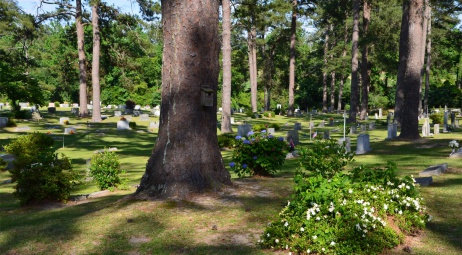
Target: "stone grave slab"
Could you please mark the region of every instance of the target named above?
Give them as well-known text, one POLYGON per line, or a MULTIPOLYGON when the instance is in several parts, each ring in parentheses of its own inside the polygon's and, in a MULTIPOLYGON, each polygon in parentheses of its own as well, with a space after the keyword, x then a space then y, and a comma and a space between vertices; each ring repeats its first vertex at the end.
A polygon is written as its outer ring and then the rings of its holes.
POLYGON ((75 115, 79 115, 79 108, 77 107, 72 107, 71 110, 71 114, 75 115))
POLYGON ((440 174, 445 172, 448 168, 448 164, 446 163, 442 164, 440 164, 428 167, 423 171, 419 173, 419 176, 425 177, 437 175, 441 175, 440 174))
POLYGON ((29 126, 19 126, 21 127, 16 127, 15 130, 17 132, 25 132, 31 130, 29 126))
POLYGON ((70 121, 69 117, 62 117, 59 119, 59 123, 62 125, 65 124, 66 120, 68 122, 66 123, 70 123, 70 121))
POLYGON ((122 112, 120 111, 114 111, 114 116, 117 117, 121 117, 122 116, 122 112))
POLYGON ((76 128, 74 127, 66 127, 64 130, 64 134, 76 134, 76 128))
POLYGON ((268 128, 267 131, 268 134, 275 134, 275 128, 268 128))
POLYGON ((251 125, 246 124, 244 125, 239 125, 238 128, 238 136, 245 137, 243 136, 247 136, 248 132, 250 132, 252 127, 251 126, 251 125))
POLYGON ((294 130, 301 130, 302 129, 301 124, 302 123, 295 123, 294 126, 294 130))
POLYGON ((419 184, 421 186, 429 186, 433 181, 433 180, 432 176, 428 176, 430 177, 420 177, 414 178, 415 182, 415 184, 419 184))
POLYGON ((341 145, 345 143, 345 147, 348 153, 349 152, 351 151, 351 141, 350 137, 344 137, 346 138, 341 138, 338 140, 338 144, 341 145))
POLYGON ((370 145, 369 134, 359 134, 357 138, 357 143, 356 154, 364 154, 371 150, 370 145))
POLYGON ((329 130, 325 130, 323 133, 323 139, 327 140, 330 139, 330 131, 329 130))
POLYGON ((139 119, 140 117, 140 121, 150 121, 149 114, 140 114, 139 119))
POLYGON ((295 146, 299 144, 299 135, 298 130, 291 130, 287 132, 286 140, 289 142, 293 142, 293 143, 295 146))
POLYGON ((8 118, 6 117, 0 117, 0 128, 4 127, 6 126, 8 122, 8 118))
POLYGON ((119 120, 117 123, 117 130, 130 130, 129 123, 129 121, 127 120, 119 120))

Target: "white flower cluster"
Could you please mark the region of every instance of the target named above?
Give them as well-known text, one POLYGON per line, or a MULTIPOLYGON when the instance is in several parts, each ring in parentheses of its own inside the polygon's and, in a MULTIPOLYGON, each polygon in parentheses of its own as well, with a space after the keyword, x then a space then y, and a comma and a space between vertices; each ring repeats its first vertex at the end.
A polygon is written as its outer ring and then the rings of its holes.
POLYGON ((356 230, 363 233, 361 237, 365 237, 365 235, 369 230, 377 228, 377 224, 381 224, 382 226, 386 226, 386 222, 380 217, 377 217, 373 214, 375 213, 375 209, 374 207, 370 207, 370 203, 366 201, 362 200, 356 200, 355 203, 360 204, 363 206, 363 212, 360 218, 361 222, 362 223, 357 223, 355 226, 356 230))
POLYGON ((452 149, 457 148, 459 147, 459 146, 458 142, 455 140, 453 140, 449 142, 449 147, 454 148, 452 149))
POLYGON ((315 203, 311 203, 313 207, 308 209, 307 212, 307 220, 310 220, 312 215, 313 216, 314 216, 318 213, 316 212, 320 212, 320 207, 319 205, 315 203))

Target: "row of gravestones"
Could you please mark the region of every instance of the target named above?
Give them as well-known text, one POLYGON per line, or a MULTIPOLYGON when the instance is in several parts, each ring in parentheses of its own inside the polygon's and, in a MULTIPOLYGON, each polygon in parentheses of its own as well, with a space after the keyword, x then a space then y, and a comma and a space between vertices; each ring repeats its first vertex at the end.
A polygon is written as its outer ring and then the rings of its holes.
MULTIPOLYGON (((370 143, 370 139, 369 134, 360 134, 357 138, 357 143, 356 154, 362 154, 366 153, 371 150, 370 143)), ((286 141, 292 142, 295 146, 299 144, 299 135, 298 131, 301 126, 297 123, 294 128, 294 130, 287 131, 286 141)), ((252 129, 251 125, 247 124, 243 125, 238 125, 238 136, 246 136, 252 129)), ((345 143, 345 147, 349 153, 351 150, 351 141, 350 137, 347 137, 339 139, 338 143, 341 144, 345 143)), ((324 139, 330 139, 329 131, 324 132, 324 139)), ((267 131, 268 134, 274 134, 274 128, 268 128, 267 131)))

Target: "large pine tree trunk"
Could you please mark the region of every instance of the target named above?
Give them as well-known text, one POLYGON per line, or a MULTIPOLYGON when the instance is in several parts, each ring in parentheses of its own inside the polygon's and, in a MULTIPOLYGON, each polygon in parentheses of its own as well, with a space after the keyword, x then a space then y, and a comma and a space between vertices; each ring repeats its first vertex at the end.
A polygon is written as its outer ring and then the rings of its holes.
POLYGON ((358 104, 358 96, 359 90, 358 81, 359 83, 358 74, 358 51, 359 29, 359 21, 360 9, 359 0, 353 0, 353 22, 352 45, 352 52, 351 87, 350 102, 350 106, 349 117, 348 122, 352 123, 356 123, 356 116, 358 104))
POLYGON ((291 29, 290 46, 290 50, 289 73, 289 102, 288 107, 287 116, 293 116, 294 114, 294 99, 295 77, 295 64, 296 52, 295 48, 296 40, 296 28, 297 8, 298 0, 293 0, 293 6, 291 22, 291 29))
POLYGON ((427 114, 428 112, 428 99, 430 80, 431 60, 431 40, 432 42, 431 33, 431 7, 429 3, 426 7, 426 18, 428 19, 427 28, 427 39, 426 52, 427 60, 426 58, 425 79, 425 85, 424 104, 423 109, 427 114))
POLYGON ((216 132, 217 128, 217 101, 216 92, 218 88, 218 75, 219 71, 218 58, 220 49, 218 33, 218 2, 214 0, 198 0, 194 1, 172 0, 162 0, 162 16, 164 44, 162 74, 162 96, 160 122, 160 126, 156 143, 137 192, 139 196, 186 198, 189 194, 209 190, 218 190, 224 185, 231 184, 229 172, 224 167, 218 144, 216 132), (212 105, 208 106, 201 103, 201 94, 212 92, 212 105))
POLYGON ((223 47, 222 51, 223 57, 223 76, 222 99, 222 116, 221 133, 228 133, 233 132, 231 124, 231 23, 230 0, 223 0, 222 3, 223 22, 222 23, 223 30, 222 34, 223 40, 223 47))
POLYGON ((322 98, 323 102, 322 103, 322 112, 325 113, 327 112, 328 98, 327 100, 328 95, 327 90, 327 64, 329 44, 329 31, 330 30, 326 29, 325 39, 324 46, 324 64, 323 79, 322 92, 323 90, 322 98))
POLYGON ((94 3, 92 7, 92 15, 93 37, 93 43, 92 76, 92 92, 93 105, 92 118, 92 122, 101 122, 101 117, 100 94, 100 74, 99 70, 100 64, 100 37, 98 9, 98 4, 94 3))
POLYGON ((77 38, 79 66, 79 84, 80 82, 79 91, 79 106, 80 104, 79 115, 81 117, 88 117, 87 100, 87 83, 86 62, 86 58, 84 44, 84 30, 82 20, 82 7, 81 0, 76 0, 76 24, 77 38))
POLYGON ((401 132, 399 137, 403 139, 409 139, 411 140, 420 138, 418 127, 418 110, 420 97, 419 94, 419 89, 421 85, 421 71, 423 64, 421 55, 424 47, 422 39, 423 34, 422 27, 424 7, 423 0, 410 0, 403 2, 403 11, 401 31, 400 35, 399 54, 399 62, 397 82, 395 110, 395 117, 401 125, 401 132))
MULTIPOLYGON (((361 108, 360 119, 363 120, 367 117, 368 104, 368 99, 370 83, 370 75, 369 52, 369 47, 367 43, 364 43, 362 50, 362 66, 361 71, 362 85, 361 108)), ((363 38, 367 38, 371 13, 371 5, 369 1, 363 1, 363 38)))

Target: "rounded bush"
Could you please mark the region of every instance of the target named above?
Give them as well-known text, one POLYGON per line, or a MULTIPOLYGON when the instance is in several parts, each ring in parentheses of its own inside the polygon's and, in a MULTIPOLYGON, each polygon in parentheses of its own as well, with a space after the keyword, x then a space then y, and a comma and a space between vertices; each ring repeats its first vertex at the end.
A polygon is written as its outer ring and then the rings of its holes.
POLYGON ((92 157, 91 161, 90 170, 90 174, 94 179, 101 190, 117 187, 118 184, 121 184, 121 180, 119 176, 121 172, 120 164, 118 155, 113 152, 108 151, 104 151, 104 152, 96 154, 92 157))

